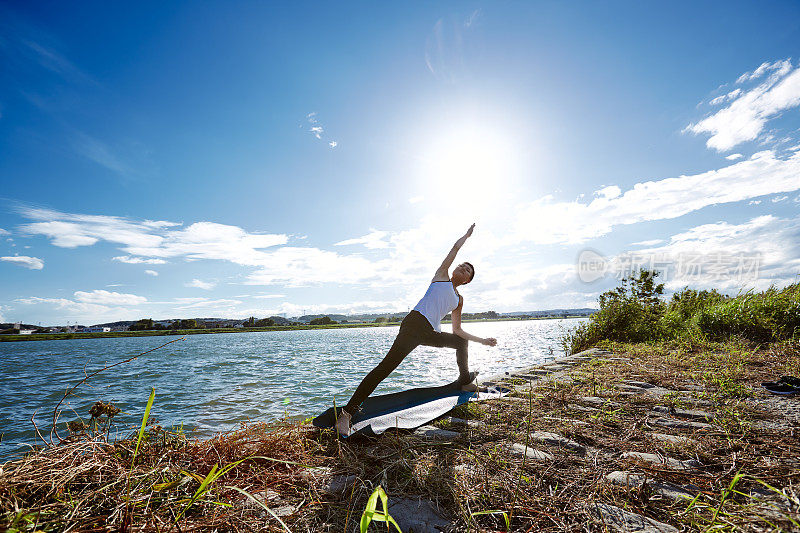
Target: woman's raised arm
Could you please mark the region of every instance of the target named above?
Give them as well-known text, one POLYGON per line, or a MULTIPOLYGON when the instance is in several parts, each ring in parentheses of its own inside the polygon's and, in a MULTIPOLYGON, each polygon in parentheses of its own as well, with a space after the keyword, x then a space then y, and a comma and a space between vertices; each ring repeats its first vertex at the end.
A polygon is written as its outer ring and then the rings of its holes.
POLYGON ((449 279, 448 271, 454 261, 457 254, 460 249, 469 237, 472 235, 475 224, 473 223, 462 237, 457 240, 450 251, 447 255, 442 263, 435 273, 434 280, 442 279, 442 281, 449 279))

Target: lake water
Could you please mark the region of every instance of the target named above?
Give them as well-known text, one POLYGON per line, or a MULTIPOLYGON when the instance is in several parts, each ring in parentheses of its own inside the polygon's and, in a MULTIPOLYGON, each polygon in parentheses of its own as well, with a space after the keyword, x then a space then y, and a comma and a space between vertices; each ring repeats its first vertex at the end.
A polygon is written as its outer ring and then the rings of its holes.
MULTIPOLYGON (((89 419, 88 410, 96 400, 111 402, 122 409, 115 426, 120 435, 127 435, 140 421, 152 386, 157 390, 151 416, 165 428, 182 424, 192 435, 203 436, 235 428, 246 420, 261 421, 286 416, 309 417, 331 406, 334 395, 338 405, 344 405, 360 381, 385 355, 397 334, 398 327, 356 328, 193 335, 93 377, 62 405, 61 421, 89 419)), ((30 417, 37 410, 36 422, 46 437, 53 409, 65 391, 91 372, 163 344, 173 337, 123 337, 119 338, 14 342, 0 343, 0 456, 5 460, 37 443, 30 417)), ((563 331, 573 328, 584 319, 466 323, 464 328, 474 335, 499 339, 495 348, 469 343, 470 369, 479 371, 485 377, 532 365, 561 354, 558 339, 563 331)), ((419 347, 378 388, 374 394, 393 392, 412 387, 438 385, 458 378, 454 349, 419 347)))

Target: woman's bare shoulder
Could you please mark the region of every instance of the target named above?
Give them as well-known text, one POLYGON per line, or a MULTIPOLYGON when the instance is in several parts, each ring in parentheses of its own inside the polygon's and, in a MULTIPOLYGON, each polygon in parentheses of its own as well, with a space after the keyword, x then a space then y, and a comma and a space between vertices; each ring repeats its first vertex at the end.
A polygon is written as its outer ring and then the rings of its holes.
POLYGON ((446 271, 444 272, 437 271, 431 281, 432 282, 437 282, 450 281, 450 279, 446 271))

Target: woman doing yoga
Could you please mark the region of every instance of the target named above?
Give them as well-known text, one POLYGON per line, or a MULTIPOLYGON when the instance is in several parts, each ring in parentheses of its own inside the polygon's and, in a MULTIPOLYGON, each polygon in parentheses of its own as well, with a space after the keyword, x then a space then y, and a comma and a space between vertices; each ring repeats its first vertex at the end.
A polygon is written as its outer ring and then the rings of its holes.
POLYGON ((470 373, 468 367, 468 340, 495 347, 497 341, 493 338, 481 338, 465 332, 461 327, 461 314, 463 306, 463 299, 457 291, 457 287, 468 283, 474 278, 474 267, 468 262, 461 263, 448 275, 449 269, 461 247, 472 234, 475 224, 472 224, 464 236, 458 239, 436 272, 424 296, 409 314, 402 321, 398 335, 385 358, 363 379, 350 400, 338 416, 336 428, 341 436, 350 436, 352 417, 364 400, 374 391, 378 384, 388 376, 413 349, 420 345, 455 348, 459 374, 457 383, 464 390, 477 390, 474 383, 476 373, 470 373), (440 324, 445 315, 452 312, 452 333, 442 333, 440 324))

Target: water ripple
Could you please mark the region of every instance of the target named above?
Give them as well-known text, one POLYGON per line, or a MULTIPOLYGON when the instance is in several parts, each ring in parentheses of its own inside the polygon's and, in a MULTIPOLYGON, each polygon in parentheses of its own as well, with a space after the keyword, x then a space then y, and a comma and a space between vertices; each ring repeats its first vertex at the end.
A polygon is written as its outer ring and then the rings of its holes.
MULTIPOLYGON (((88 416, 89 407, 97 400, 110 401, 122 409, 117 421, 120 436, 130 434, 139 422, 152 386, 157 390, 152 414, 162 426, 184 425, 200 437, 233 429, 246 420, 268 420, 282 417, 303 418, 314 415, 333 403, 345 403, 365 374, 382 359, 394 340, 398 327, 195 335, 95 376, 64 404, 63 421, 88 416)), ((44 429, 55 405, 65 392, 88 373, 165 343, 164 337, 127 337, 119 338, 0 343, 0 457, 7 458, 37 441, 30 418, 36 409, 39 427, 44 429)), ((565 329, 576 326, 578 319, 471 323, 465 325, 469 332, 482 337, 497 337, 499 346, 491 348, 470 342, 470 367, 486 376, 538 363, 558 354, 558 336, 565 329)), ((456 379, 458 373, 453 350, 421 347, 412 352, 375 393, 387 393, 418 386, 436 385, 456 379)))

